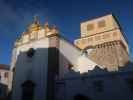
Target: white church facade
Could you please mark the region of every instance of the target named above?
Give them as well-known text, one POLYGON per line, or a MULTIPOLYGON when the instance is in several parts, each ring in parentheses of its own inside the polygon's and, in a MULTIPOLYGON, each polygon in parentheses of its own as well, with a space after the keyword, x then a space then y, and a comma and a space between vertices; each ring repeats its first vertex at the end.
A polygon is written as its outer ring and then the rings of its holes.
MULTIPOLYGON (((123 98, 131 97, 132 93, 125 92, 129 89, 123 86, 125 84, 120 82, 121 77, 126 80, 127 76, 133 76, 132 74, 128 73, 128 71, 133 71, 132 68, 130 68, 124 72, 126 70, 122 70, 123 66, 115 65, 109 65, 113 68, 109 68, 106 66, 102 66, 106 63, 99 63, 94 59, 88 56, 96 49, 92 48, 88 45, 84 48, 80 48, 79 44, 72 44, 59 34, 59 31, 56 26, 50 27, 47 22, 45 25, 40 25, 40 24, 36 16, 32 23, 20 36, 16 41, 13 48, 12 57, 11 68, 12 74, 10 80, 12 80, 9 86, 12 93, 11 100, 90 100, 96 100, 100 99, 107 100, 115 100, 115 95, 117 100, 123 98)), ((120 46, 118 47, 122 48, 123 55, 120 56, 127 58, 128 50, 128 46, 122 34, 122 39, 118 37, 119 42, 115 42, 120 46)), ((112 42, 107 40, 103 43, 109 42, 111 46, 112 46, 112 42)), ((127 63, 126 60, 124 63, 120 62, 122 65, 127 63)), ((113 38, 113 44, 116 38, 113 38)), ((127 79, 127 80, 132 81, 131 79, 127 79)), ((116 36, 121 36, 119 34, 116 36)), ((120 100, 125 100, 124 98, 120 100)), ((128 84, 130 85, 130 81, 128 84)), ((83 43, 81 46, 82 47, 83 43)), ((112 49, 115 50, 117 49, 112 49)), ((132 64, 127 64, 130 65, 132 64)), ((130 100, 132 99, 127 99, 130 100)))

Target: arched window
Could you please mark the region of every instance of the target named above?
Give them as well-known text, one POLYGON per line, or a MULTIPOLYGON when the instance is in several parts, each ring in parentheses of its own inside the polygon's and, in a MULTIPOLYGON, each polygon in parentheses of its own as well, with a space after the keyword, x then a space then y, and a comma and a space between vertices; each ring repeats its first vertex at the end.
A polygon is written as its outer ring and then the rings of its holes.
POLYGON ((34 96, 34 90, 35 84, 30 80, 25 81, 22 85, 22 100, 33 100, 34 96))
POLYGON ((74 96, 73 100, 91 100, 91 99, 81 94, 78 94, 74 96))

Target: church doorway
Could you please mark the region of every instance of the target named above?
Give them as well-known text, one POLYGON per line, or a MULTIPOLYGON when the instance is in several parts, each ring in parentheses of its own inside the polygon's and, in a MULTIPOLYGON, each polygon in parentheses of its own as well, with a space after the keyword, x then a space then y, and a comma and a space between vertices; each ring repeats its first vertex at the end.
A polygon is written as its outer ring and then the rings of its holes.
POLYGON ((75 95, 73 100, 91 100, 91 99, 81 94, 76 94, 78 95, 75 95))
POLYGON ((30 80, 25 81, 22 85, 22 100, 33 100, 34 96, 34 90, 35 84, 30 80))

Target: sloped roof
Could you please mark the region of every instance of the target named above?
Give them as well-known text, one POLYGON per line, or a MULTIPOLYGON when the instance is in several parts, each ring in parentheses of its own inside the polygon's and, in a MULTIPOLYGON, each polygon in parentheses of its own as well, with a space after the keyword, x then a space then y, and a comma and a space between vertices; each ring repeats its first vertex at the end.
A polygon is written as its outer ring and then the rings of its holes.
POLYGON ((9 65, 4 64, 0 64, 0 71, 1 69, 4 70, 9 70, 9 65))

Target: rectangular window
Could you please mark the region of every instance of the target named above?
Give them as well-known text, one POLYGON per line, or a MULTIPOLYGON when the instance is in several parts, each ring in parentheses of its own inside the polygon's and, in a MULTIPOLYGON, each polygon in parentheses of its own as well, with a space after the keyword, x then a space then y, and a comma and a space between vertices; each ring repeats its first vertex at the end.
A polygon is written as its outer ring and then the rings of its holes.
POLYGON ((87 31, 90 31, 94 29, 94 24, 88 24, 87 27, 87 31))
POLYGON ((45 35, 45 31, 44 30, 40 30, 38 33, 38 39, 40 39, 44 37, 45 35))
POLYGON ((27 43, 29 40, 29 35, 25 34, 27 35, 23 35, 23 43, 27 43))
POLYGON ((30 35, 30 39, 33 40, 36 38, 36 32, 32 32, 30 35))
POLYGON ((98 22, 98 27, 101 28, 106 26, 106 24, 105 20, 102 20, 98 22))
POLYGON ((4 76, 6 77, 4 78, 8 78, 8 72, 5 72, 4 76))

